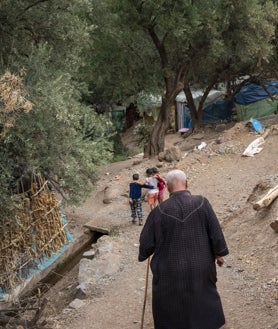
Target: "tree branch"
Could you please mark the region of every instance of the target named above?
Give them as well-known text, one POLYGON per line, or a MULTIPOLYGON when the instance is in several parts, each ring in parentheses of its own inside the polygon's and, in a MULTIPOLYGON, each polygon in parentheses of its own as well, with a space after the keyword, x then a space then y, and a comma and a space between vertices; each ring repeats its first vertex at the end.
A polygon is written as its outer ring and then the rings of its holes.
POLYGON ((36 6, 40 4, 41 3, 47 2, 50 0, 39 0, 31 4, 22 10, 16 17, 17 18, 21 16, 22 15, 31 8, 36 6))

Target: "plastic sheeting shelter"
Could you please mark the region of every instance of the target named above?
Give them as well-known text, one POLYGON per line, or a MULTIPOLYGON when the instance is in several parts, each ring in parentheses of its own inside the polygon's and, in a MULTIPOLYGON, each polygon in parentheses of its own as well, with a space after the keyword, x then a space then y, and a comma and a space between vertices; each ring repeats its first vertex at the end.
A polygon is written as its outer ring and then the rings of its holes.
MULTIPOLYGON (((20 292, 35 275, 43 271, 52 265, 68 248, 70 243, 74 241, 74 239, 69 230, 67 224, 67 219, 64 214, 60 213, 60 220, 64 230, 66 237, 66 242, 55 252, 50 256, 44 255, 39 258, 35 256, 31 259, 25 259, 25 264, 20 269, 20 259, 18 259, 19 264, 17 269, 13 268, 12 270, 16 272, 16 273, 19 278, 19 282, 17 282, 13 288, 15 295, 20 293, 20 292)), ((9 297, 7 296, 12 296, 14 292, 9 291, 9 289, 4 289, 6 288, 0 285, 0 301, 7 299, 8 301, 9 297)), ((47 221, 48 225, 52 225, 51 224, 48 219, 47 221)), ((44 219, 45 221, 45 217, 41 217, 44 219)), ((6 275, 10 275, 7 272, 6 275)))
MULTIPOLYGON (((224 91, 218 90, 211 90, 203 106, 202 124, 210 124, 217 123, 223 121, 232 121, 232 114, 233 102, 223 99, 224 91)), ((186 104, 186 97, 183 91, 176 96, 177 114, 178 130, 182 128, 192 128, 190 112, 186 104)), ((198 90, 192 92, 193 99, 196 107, 198 107, 200 101, 203 95, 203 91, 198 90)))
POLYGON ((258 118, 274 114, 278 107, 278 80, 273 80, 264 83, 266 90, 261 86, 257 84, 253 83, 245 83, 239 92, 235 95, 234 100, 238 121, 244 121, 249 120, 252 118, 258 118))
POLYGON ((210 124, 217 123, 223 121, 231 121, 232 119, 232 110, 234 106, 234 102, 227 100, 217 100, 216 102, 207 106, 203 109, 202 122, 202 124, 210 124))
POLYGON ((125 107, 121 106, 119 106, 115 108, 111 111, 111 119, 116 130, 116 131, 121 132, 123 132, 125 127, 125 107))

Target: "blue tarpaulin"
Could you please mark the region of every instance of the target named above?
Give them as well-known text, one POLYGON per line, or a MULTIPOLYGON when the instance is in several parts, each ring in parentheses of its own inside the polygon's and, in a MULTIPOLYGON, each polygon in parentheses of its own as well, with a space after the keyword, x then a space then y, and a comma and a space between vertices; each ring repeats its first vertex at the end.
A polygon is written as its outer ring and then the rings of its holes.
POLYGON ((243 105, 247 105, 264 99, 269 97, 269 95, 274 96, 272 95, 278 94, 278 81, 276 80, 271 80, 273 81, 268 81, 264 83, 265 89, 266 87, 267 93, 265 90, 262 86, 254 83, 245 83, 239 92, 235 95, 234 99, 235 103, 243 105))
MULTIPOLYGON (((204 124, 213 124, 218 123, 224 121, 232 121, 232 111, 234 104, 232 101, 226 100, 219 100, 209 105, 204 108, 202 114, 202 119, 201 123, 204 124)), ((190 113, 189 109, 186 105, 185 107, 184 114, 184 127, 187 128, 192 128, 192 122, 190 113)))
POLYGON ((223 121, 232 121, 232 110, 234 105, 232 101, 226 100, 219 100, 214 103, 209 105, 203 109, 202 118, 202 124, 210 124, 217 123, 223 121))

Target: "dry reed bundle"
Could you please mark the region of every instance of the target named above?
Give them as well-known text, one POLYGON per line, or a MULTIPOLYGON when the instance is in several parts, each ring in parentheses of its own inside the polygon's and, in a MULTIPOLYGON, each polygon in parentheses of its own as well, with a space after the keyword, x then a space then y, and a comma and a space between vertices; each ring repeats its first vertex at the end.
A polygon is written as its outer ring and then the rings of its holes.
POLYGON ((7 132, 14 124, 19 115, 23 112, 28 113, 32 108, 32 103, 25 99, 26 93, 23 86, 22 76, 24 75, 24 71, 20 71, 20 76, 12 74, 7 70, 0 78, 0 121, 3 126, 0 136, 4 136, 7 132))
POLYGON ((59 203, 55 193, 49 189, 47 181, 40 176, 32 176, 31 188, 28 194, 28 198, 26 193, 22 193, 22 202, 23 208, 17 220, 6 223, 0 230, 0 234, 2 237, 0 241, 0 288, 4 291, 8 291, 14 288, 20 282, 28 277, 30 273, 38 267, 39 262, 56 254, 67 242, 67 238, 65 230, 65 225, 62 220, 59 210, 59 203))

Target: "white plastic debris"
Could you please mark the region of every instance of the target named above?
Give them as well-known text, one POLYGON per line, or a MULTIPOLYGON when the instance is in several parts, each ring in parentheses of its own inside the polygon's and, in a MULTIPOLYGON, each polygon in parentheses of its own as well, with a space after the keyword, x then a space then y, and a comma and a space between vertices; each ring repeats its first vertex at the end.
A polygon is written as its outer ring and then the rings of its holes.
POLYGON ((201 150, 207 146, 208 145, 204 142, 202 142, 198 147, 199 150, 201 150))
POLYGON ((260 137, 256 139, 251 143, 249 145, 245 150, 243 153, 243 156, 249 157, 253 157, 256 154, 262 151, 262 149, 264 148, 260 147, 265 141, 263 137, 260 137))

